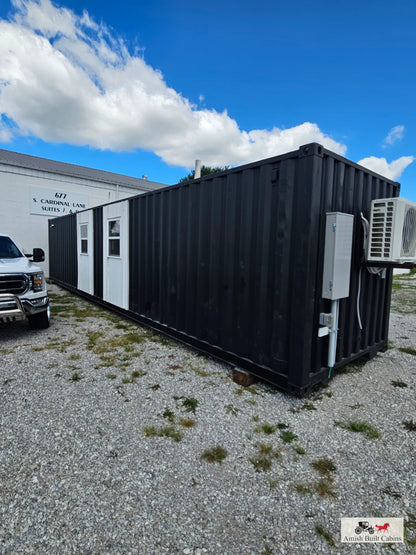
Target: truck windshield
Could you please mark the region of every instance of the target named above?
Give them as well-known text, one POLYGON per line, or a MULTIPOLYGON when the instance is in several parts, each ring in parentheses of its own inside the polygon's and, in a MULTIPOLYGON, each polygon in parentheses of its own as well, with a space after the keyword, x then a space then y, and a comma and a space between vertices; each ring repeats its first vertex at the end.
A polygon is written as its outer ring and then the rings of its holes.
POLYGON ((9 237, 4 236, 0 236, 0 258, 20 258, 24 256, 17 247, 9 237))

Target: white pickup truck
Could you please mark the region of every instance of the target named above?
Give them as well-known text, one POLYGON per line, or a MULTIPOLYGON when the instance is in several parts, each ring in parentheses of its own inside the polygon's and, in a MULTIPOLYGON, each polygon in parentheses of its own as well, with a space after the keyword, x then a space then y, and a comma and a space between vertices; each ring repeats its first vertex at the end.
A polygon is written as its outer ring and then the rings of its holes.
POLYGON ((44 273, 35 263, 44 261, 45 255, 42 249, 33 249, 33 253, 25 256, 8 235, 0 234, 0 323, 8 323, 27 319, 30 327, 34 329, 48 328, 50 316, 49 304, 44 273))

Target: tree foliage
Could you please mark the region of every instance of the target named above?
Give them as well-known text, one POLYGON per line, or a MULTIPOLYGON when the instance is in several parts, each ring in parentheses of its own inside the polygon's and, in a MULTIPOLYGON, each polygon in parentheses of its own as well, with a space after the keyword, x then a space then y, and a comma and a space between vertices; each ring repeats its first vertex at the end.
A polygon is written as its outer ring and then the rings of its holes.
MULTIPOLYGON (((213 167, 202 165, 201 170, 201 177, 214 173, 216 173, 221 172, 226 170, 230 167, 229 166, 219 167, 213 167)), ((178 183, 181 183, 193 180, 195 175, 195 170, 194 170, 186 176, 181 178, 178 183)))

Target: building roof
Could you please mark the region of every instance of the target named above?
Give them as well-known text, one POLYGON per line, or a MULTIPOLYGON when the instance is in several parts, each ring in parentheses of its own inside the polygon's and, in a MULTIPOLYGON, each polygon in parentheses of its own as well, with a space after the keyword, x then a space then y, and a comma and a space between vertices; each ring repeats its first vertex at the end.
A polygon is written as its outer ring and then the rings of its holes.
POLYGON ((150 191, 167 186, 164 184, 143 179, 110 172, 77 165, 19 153, 2 149, 0 149, 0 164, 47 172, 57 174, 106 183, 125 186, 135 188, 139 190, 150 191))

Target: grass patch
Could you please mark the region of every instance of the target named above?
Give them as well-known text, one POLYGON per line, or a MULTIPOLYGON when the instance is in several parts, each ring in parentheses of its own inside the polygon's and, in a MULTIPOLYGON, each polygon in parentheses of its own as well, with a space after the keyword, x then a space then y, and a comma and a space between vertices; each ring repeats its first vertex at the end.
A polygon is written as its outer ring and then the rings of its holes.
POLYGON ((164 418, 173 423, 174 421, 174 412, 168 408, 166 408, 162 415, 163 417, 164 418))
POLYGON ((416 422, 412 420, 407 420, 409 421, 403 421, 402 423, 405 429, 410 432, 411 431, 416 431, 416 422))
POLYGON ((148 373, 144 371, 133 371, 130 376, 131 377, 125 377, 122 379, 122 383, 124 384, 135 383, 135 382, 137 378, 145 376, 148 373))
POLYGON ((71 380, 75 382, 79 381, 84 378, 83 377, 83 376, 77 372, 74 372, 71 377, 71 380))
POLYGON ((272 445, 266 444, 260 441, 257 445, 258 451, 257 455, 250 458, 249 460, 253 465, 256 472, 266 472, 270 470, 272 466, 272 459, 283 459, 280 451, 274 449, 272 445))
POLYGON ((147 437, 167 437, 171 439, 176 442, 180 442, 183 437, 182 433, 173 426, 161 427, 150 426, 143 429, 143 434, 147 437))
POLYGON ((225 460, 228 455, 228 451, 224 448, 220 446, 215 447, 210 449, 205 450, 201 455, 201 459, 207 462, 212 463, 217 463, 221 464, 225 460))
POLYGON ((398 349, 400 351, 411 355, 416 356, 416 349, 409 347, 402 347, 398 349))
POLYGON ((191 412, 195 413, 195 411, 198 405, 198 400, 194 398, 184 398, 182 402, 182 406, 184 407, 187 412, 191 412))
POLYGON ((255 428, 255 432, 257 433, 261 433, 262 432, 267 435, 269 435, 273 434, 277 430, 277 426, 272 425, 267 423, 263 423, 255 428))
POLYGON ((191 418, 183 418, 179 420, 179 425, 185 428, 190 428, 194 426, 195 426, 195 420, 191 418))
POLYGON ((298 494, 303 495, 311 495, 313 492, 311 485, 300 483, 295 483, 293 487, 298 494))
POLYGON ((393 380, 392 382, 391 380, 391 385, 393 385, 395 387, 404 388, 408 387, 407 383, 401 380, 393 380))
POLYGON ((299 455, 304 455, 306 454, 306 450, 300 446, 299 445, 295 445, 293 448, 295 452, 299 455))
POLYGON ((231 414, 235 416, 237 415, 240 410, 239 408, 235 407, 231 404, 229 404, 225 406, 226 412, 227 414, 231 414))
POLYGON ((271 468, 272 462, 271 457, 258 455, 259 456, 253 457, 249 459, 251 463, 252 463, 254 467, 256 472, 266 472, 270 470, 271 468))
POLYGON ((406 511, 407 518, 404 519, 404 538, 406 542, 409 546, 416 547, 416 515, 406 511), (409 536, 409 530, 411 533, 413 537, 409 536))
POLYGON ((285 430, 281 432, 280 437, 284 443, 290 443, 298 439, 298 436, 292 432, 288 430, 285 430))
POLYGON ((113 380, 117 378, 118 377, 114 374, 108 373, 110 374, 106 374, 106 378, 113 380))
POLYGON ((336 426, 344 429, 354 433, 362 433, 371 439, 376 439, 381 437, 380 432, 372 426, 364 421, 347 421, 349 422, 334 421, 336 426))
POLYGON ((337 495, 333 486, 333 481, 331 477, 326 477, 328 478, 323 478, 318 481, 315 485, 315 490, 317 494, 321 497, 336 499, 337 495))
POLYGON ((332 547, 336 547, 336 544, 331 534, 322 526, 318 524, 315 526, 315 530, 317 534, 326 540, 328 544, 332 547))
POLYGON ((322 459, 315 460, 310 463, 313 468, 321 474, 321 476, 326 476, 330 475, 331 472, 335 472, 336 470, 336 466, 334 462, 330 459, 326 458, 320 458, 322 459))

